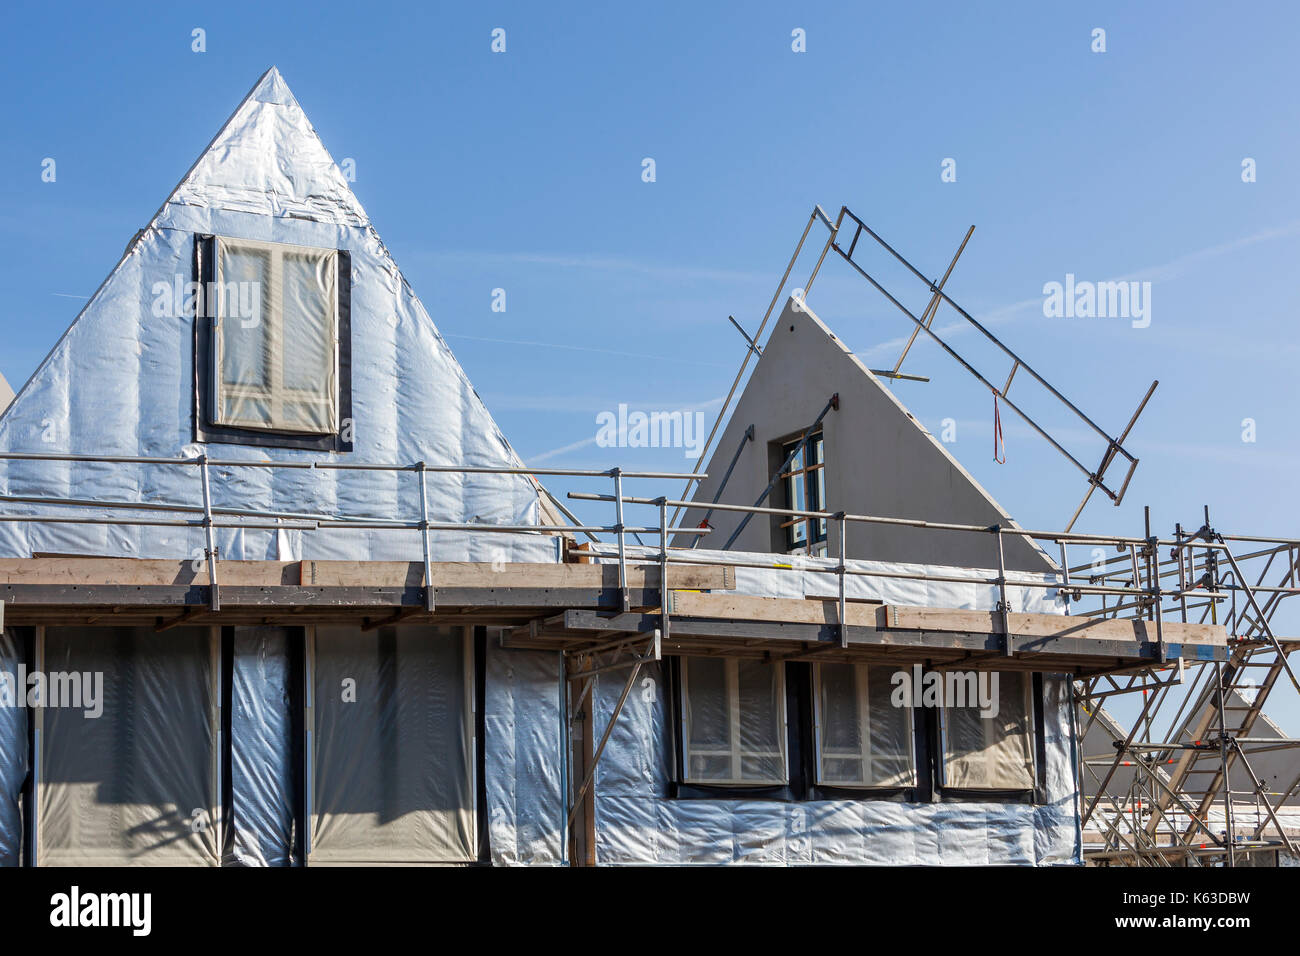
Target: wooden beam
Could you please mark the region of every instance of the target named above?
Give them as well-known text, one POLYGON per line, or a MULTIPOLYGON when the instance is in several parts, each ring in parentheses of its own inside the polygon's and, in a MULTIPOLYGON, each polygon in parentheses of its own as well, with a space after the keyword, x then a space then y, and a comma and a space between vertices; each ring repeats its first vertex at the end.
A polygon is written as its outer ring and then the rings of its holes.
MULTIPOLYGON (((670 614, 691 617, 731 618, 739 619, 814 624, 839 624, 838 599, 810 599, 761 597, 731 593, 721 594, 706 594, 674 591, 670 593, 670 614)), ((850 625, 873 627, 877 626, 877 612, 881 602, 851 602, 846 603, 846 618, 850 625)), ((670 584, 674 579, 674 572, 670 571, 670 584)))
MULTIPOLYGON (((838 625, 840 618, 836 599, 758 597, 734 593, 706 594, 673 592, 669 611, 678 616, 798 624, 838 625)), ((850 602, 845 606, 848 625, 887 631, 921 631, 945 633, 1002 634, 1001 616, 998 612, 888 605, 871 602, 850 602)), ((1008 629, 1012 636, 1026 638, 1042 637, 1096 639, 1121 642, 1155 643, 1156 635, 1154 622, 1127 618, 1111 619, 1030 613, 1009 613, 1008 629)), ((1166 643, 1226 646, 1227 638, 1225 627, 1199 623, 1163 622, 1163 636, 1166 643)))
MULTIPOLYGON (((207 563, 177 560, 102 558, 0 558, 0 584, 91 586, 98 585, 151 586, 208 586, 207 563)), ((424 586, 423 562, 300 561, 220 561, 218 577, 221 587, 284 587, 419 588, 424 586)), ((439 562, 433 565, 434 588, 534 588, 549 589, 618 587, 618 573, 616 564, 563 564, 439 562)), ((700 590, 726 590, 735 588, 735 571, 731 566, 683 565, 670 570, 670 583, 675 587, 700 590)), ((628 587, 636 589, 658 589, 659 570, 656 566, 628 567, 628 587)))
MULTIPOLYGON (((1007 615, 1007 631, 1016 637, 1071 637, 1126 641, 1156 642, 1155 622, 1126 618, 1106 619, 1045 614, 1011 613, 1007 615)), ((1001 634, 1001 613, 990 611, 925 608, 894 605, 885 605, 878 609, 877 626, 884 629, 1001 634)), ((1227 644, 1226 629, 1222 626, 1194 623, 1162 622, 1162 632, 1165 643, 1222 646, 1227 644)))
MULTIPOLYGON (((728 604, 728 617, 672 616, 672 637, 683 642, 702 639, 740 651, 754 648, 765 654, 781 653, 790 644, 807 645, 804 650, 829 642, 840 642, 840 626, 832 621, 766 620, 740 617, 744 602, 728 604)), ((850 622, 847 628, 848 649, 857 654, 891 650, 899 655, 919 659, 945 655, 946 659, 970 659, 971 665, 996 669, 1011 665, 1002 634, 987 630, 958 631, 884 628, 850 622)), ((1130 634, 1123 640, 1069 633, 1043 635, 1010 635, 1012 656, 1038 670, 1073 670, 1082 663, 1093 669, 1160 660, 1159 644, 1130 634)), ((640 612, 617 614, 588 609, 568 609, 561 624, 554 619, 513 630, 509 640, 517 646, 564 647, 591 641, 593 632, 639 632, 655 626, 656 614, 640 612)), ((1164 645, 1167 657, 1190 656, 1197 660, 1225 659, 1227 648, 1210 644, 1186 646, 1175 642, 1164 645)), ((834 603, 818 601, 814 605, 834 603)))

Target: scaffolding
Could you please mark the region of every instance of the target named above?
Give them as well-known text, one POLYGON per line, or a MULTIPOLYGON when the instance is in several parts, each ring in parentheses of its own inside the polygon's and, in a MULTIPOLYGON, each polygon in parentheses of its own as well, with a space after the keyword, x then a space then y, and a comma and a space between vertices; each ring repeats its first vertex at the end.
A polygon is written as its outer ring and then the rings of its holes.
POLYGON ((1080 778, 1092 794, 1082 816, 1083 826, 1099 833, 1102 842, 1088 850, 1089 860, 1105 865, 1239 865, 1254 853, 1296 852, 1300 820, 1285 818, 1300 787, 1300 759, 1290 782, 1270 790, 1250 758, 1280 750, 1294 754, 1300 740, 1251 735, 1277 685, 1300 689, 1290 658, 1300 641, 1277 636, 1272 622, 1284 598, 1299 593, 1300 541, 1225 534, 1211 526, 1208 506, 1201 526, 1191 533, 1176 525, 1173 540, 1070 570, 1093 581, 1117 582, 1162 595, 1160 600, 1138 594, 1133 602, 1103 603, 1095 612, 1106 617, 1132 609, 1184 621, 1223 622, 1229 634, 1229 659, 1173 672, 1154 669, 1129 676, 1123 684, 1103 675, 1075 684, 1082 739, 1096 726, 1112 738, 1113 754, 1082 753, 1080 778), (1101 708, 1108 698, 1140 692, 1141 707, 1127 728, 1105 720, 1101 708), (1158 586, 1165 580, 1174 582, 1172 593, 1158 586), (1122 769, 1127 781, 1114 785, 1122 769))
MULTIPOLYGON (((1125 442, 1157 388, 1158 380, 1151 383, 1124 429, 1116 435, 1109 433, 943 290, 975 228, 970 226, 941 279, 931 280, 845 205, 833 221, 819 204, 813 210, 755 334, 751 337, 733 317, 728 318, 747 343, 744 359, 701 450, 696 469, 701 469, 754 354, 762 355, 759 342, 790 281, 790 277, 815 223, 821 222, 829 233, 805 284, 791 293, 798 305, 806 302, 828 254, 833 252, 913 324, 909 338, 892 370, 873 370, 873 374, 888 379, 929 380, 925 377, 905 375, 899 370, 916 340, 922 333, 1024 421, 1035 432, 1087 479, 1087 490, 1065 526, 1066 532, 1072 529, 1096 490, 1100 490, 1116 507, 1121 504, 1140 460, 1125 447, 1125 442), (1072 451, 1018 401, 1011 400, 1009 393, 1017 374, 1023 370, 1052 400, 1050 407, 1058 413, 1063 410, 1106 444, 1097 468, 1091 470, 1081 460, 1082 452, 1072 451), (1001 386, 961 354, 934 327, 934 318, 945 304, 968 326, 1012 362, 1001 386), (919 317, 888 290, 866 265, 864 235, 890 260, 896 261, 929 292, 929 300, 919 317), (1117 489, 1107 484, 1107 472, 1117 461, 1127 462, 1117 489)), ((682 498, 691 487, 689 480, 682 498)))
MULTIPOLYGON (((915 342, 923 333, 1014 412, 1088 480, 1086 492, 1059 535, 1023 531, 1026 536, 1059 548, 1063 584, 1079 616, 1101 619, 1131 617, 1152 622, 1163 655, 1162 625, 1169 621, 1223 624, 1230 638, 1227 660, 1199 660, 1181 654, 1172 664, 1087 676, 1074 684, 1080 742, 1095 726, 1111 735, 1114 753, 1080 755, 1080 788, 1092 791, 1081 813, 1082 827, 1099 832, 1103 842, 1086 853, 1092 863, 1115 865, 1236 865, 1240 857, 1282 849, 1295 854, 1300 818, 1288 827, 1280 812, 1290 802, 1300 803, 1300 758, 1290 781, 1270 791, 1252 765, 1250 756, 1300 746, 1300 741, 1251 736, 1275 685, 1300 687, 1288 656, 1300 647, 1300 639, 1278 638, 1272 621, 1284 598, 1300 592, 1300 540, 1225 534, 1212 528, 1208 506, 1199 529, 1189 532, 1177 524, 1171 540, 1152 536, 1149 507, 1142 538, 1092 539, 1091 546, 1115 547, 1115 556, 1072 567, 1066 547, 1090 540, 1070 533, 1096 490, 1118 506, 1123 500, 1139 461, 1124 444, 1160 383, 1152 381, 1125 427, 1115 436, 1105 430, 949 296, 944 288, 975 229, 969 227, 941 278, 931 280, 845 205, 833 220, 819 205, 814 208, 756 332, 751 337, 734 318, 728 317, 747 342, 744 359, 696 464, 702 468, 753 355, 762 356, 761 339, 814 226, 820 222, 829 233, 804 286, 790 293, 798 306, 805 302, 828 255, 833 252, 912 323, 909 337, 892 369, 872 371, 884 379, 912 378, 899 372, 915 342), (1106 446, 1097 467, 1092 469, 1007 394, 1021 370, 1106 446), (944 305, 1012 362, 1000 387, 935 331, 934 319, 944 305), (864 237, 921 283, 930 295, 919 315, 888 290, 864 262, 864 237), (1105 700, 1141 693, 1142 706, 1127 727, 1103 718, 1105 700), (1239 766, 1250 787, 1233 790, 1232 769, 1239 766), (1106 478, 1116 461, 1125 469, 1116 488, 1106 478), (1132 780, 1124 787, 1114 788, 1121 767, 1132 780)), ((719 505, 721 486, 703 522, 719 505)), ((752 434, 747 432, 727 474, 752 434)))
MULTIPOLYGON (((393 617, 366 617, 364 630, 391 620, 464 614, 464 599, 442 592, 427 542, 432 532, 591 534, 604 547, 587 558, 612 572, 609 584, 585 610, 571 594, 553 594, 560 612, 517 625, 507 641, 512 646, 559 648, 566 659, 570 731, 593 745, 571 785, 567 819, 573 821, 590 802, 597 765, 643 666, 680 653, 748 651, 758 641, 779 659, 845 659, 876 652, 883 632, 893 652, 933 659, 942 652, 925 640, 929 631, 952 656, 935 665, 982 669, 1073 670, 1077 708, 1093 722, 1107 698, 1143 691, 1144 710, 1107 762, 1081 753, 1078 779, 1099 782, 1081 813, 1083 824, 1103 829, 1107 841, 1088 855, 1097 862, 1152 864, 1224 862, 1231 866, 1253 851, 1296 848, 1276 811, 1300 786, 1300 774, 1283 793, 1268 793, 1250 766, 1251 753, 1292 743, 1249 736, 1270 689, 1282 679, 1297 682, 1287 658, 1300 641, 1276 636, 1270 619, 1284 597, 1299 592, 1300 541, 1220 533, 1209 526, 1161 540, 1149 533, 1134 537, 1025 529, 1011 524, 983 525, 628 495, 624 479, 676 480, 685 476, 672 473, 388 464, 348 466, 347 470, 386 469, 414 474, 414 515, 389 517, 262 510, 216 505, 228 495, 213 478, 241 468, 328 468, 329 462, 288 463, 79 456, 75 460, 194 469, 199 502, 90 500, 48 495, 0 495, 0 521, 164 526, 270 528, 417 530, 425 543, 418 595, 367 593, 367 616, 393 602, 393 617), (954 569, 888 570, 855 566, 843 554, 824 560, 837 592, 823 603, 834 610, 821 626, 745 619, 742 601, 719 595, 734 641, 698 623, 710 594, 688 592, 720 586, 698 574, 707 566, 781 568, 737 553, 670 547, 671 535, 707 535, 707 529, 669 522, 670 507, 690 513, 713 509, 781 519, 820 519, 838 526, 842 543, 849 525, 890 525, 988 539, 989 571, 958 575, 954 569), (611 494, 570 492, 569 499, 605 503, 615 511, 613 523, 512 526, 440 521, 430 513, 420 479, 430 471, 569 476, 612 481, 611 494), (846 582, 855 576, 985 585, 998 595, 992 612, 916 608, 911 623, 899 623, 900 608, 851 603, 846 582), (1258 810, 1253 828, 1229 799, 1221 833, 1210 818, 1219 785, 1234 765, 1247 768, 1258 810), (1003 543, 1009 535, 1060 550, 1059 574, 1031 575, 1006 568, 1003 543), (586 712, 598 674, 625 675, 618 703, 602 726, 585 737, 572 721, 586 712), (1152 739, 1156 713, 1171 689, 1190 681, 1211 711, 1184 700, 1181 730, 1165 742, 1152 739), (1065 605, 1065 615, 1016 614, 1007 595, 1010 587, 1056 590, 1065 605), (1267 668, 1250 708, 1236 720, 1224 697, 1250 668, 1267 668), (1116 798, 1106 788, 1121 765, 1140 770, 1128 792, 1116 798), (1113 558, 1071 563, 1079 549, 1115 548, 1113 558), (1232 640, 1195 644, 1197 627, 1206 624, 1232 640), (633 533, 656 535, 658 547, 631 547, 625 537, 633 533), (1212 764, 1220 773, 1197 790, 1186 782, 1212 764), (637 523, 627 512, 652 507, 658 519, 637 523), (39 514, 3 509, 5 504, 44 506, 39 514), (1263 584, 1281 558, 1281 584, 1263 584), (1048 619, 1051 628, 1034 632, 1037 617, 1048 619)), ((157 629, 240 613, 247 591, 256 591, 254 613, 262 620, 274 608, 276 587, 247 587, 247 571, 221 558, 214 543, 203 556, 207 583, 186 590, 192 606, 171 609, 157 629), (222 582, 230 579, 228 607, 222 606, 222 582)), ((120 618, 130 598, 120 591, 150 591, 134 580, 111 595, 97 596, 92 581, 76 601, 111 604, 120 618)), ((509 577, 494 570, 494 614, 504 622, 516 610, 509 577)), ((32 590, 32 600, 15 603, 14 611, 44 614, 36 582, 5 587, 11 596, 32 590)), ((69 460, 68 455, 5 453, 0 460, 69 460)), ((297 615, 305 598, 289 594, 284 612, 297 615)))

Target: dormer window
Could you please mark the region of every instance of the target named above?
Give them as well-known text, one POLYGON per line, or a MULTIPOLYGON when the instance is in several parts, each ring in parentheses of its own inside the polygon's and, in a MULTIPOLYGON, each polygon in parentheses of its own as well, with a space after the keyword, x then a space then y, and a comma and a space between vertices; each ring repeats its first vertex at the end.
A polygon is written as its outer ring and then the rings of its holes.
POLYGON ((334 250, 216 237, 214 263, 216 269, 214 315, 212 326, 212 425, 309 434, 332 434, 338 431, 338 253, 334 250))

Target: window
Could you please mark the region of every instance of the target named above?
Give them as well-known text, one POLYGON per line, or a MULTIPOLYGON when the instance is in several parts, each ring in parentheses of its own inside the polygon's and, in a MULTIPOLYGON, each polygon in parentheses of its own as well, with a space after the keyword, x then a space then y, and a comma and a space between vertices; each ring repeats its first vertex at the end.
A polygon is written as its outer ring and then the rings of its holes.
POLYGON ((682 659, 682 706, 685 783, 737 786, 785 784, 787 780, 785 687, 782 665, 732 658, 687 657, 682 659))
POLYGON ((334 250, 216 237, 212 257, 215 268, 211 350, 212 359, 210 420, 213 425, 313 435, 335 434, 339 428, 339 254, 334 250))
POLYGON ((814 665, 815 703, 815 727, 817 754, 817 783, 826 786, 862 788, 875 787, 910 787, 916 784, 913 756, 912 709, 908 706, 894 706, 891 675, 897 668, 857 663, 814 665))
POLYGON ((75 677, 73 706, 50 706, 35 710, 35 863, 40 866, 219 865, 224 824, 220 811, 220 628, 182 627, 159 634, 151 627, 74 627, 38 628, 36 669, 75 677))
POLYGON ((476 859, 476 743, 472 640, 466 628, 426 625, 400 624, 363 633, 357 625, 318 625, 308 638, 309 698, 305 723, 310 733, 308 752, 308 863, 381 864, 472 862, 476 859))
MULTIPOLYGON (((823 511, 825 507, 825 478, 823 433, 819 431, 808 437, 807 445, 801 446, 801 438, 782 446, 782 461, 794 454, 786 471, 781 477, 785 487, 786 508, 798 511, 823 511)), ((786 534, 786 552, 820 555, 826 554, 827 519, 791 518, 780 523, 786 534)))
POLYGON ((955 701, 952 687, 946 687, 942 721, 943 753, 942 780, 944 786, 961 789, 1031 790, 1035 782, 1033 732, 1034 712, 1031 695, 1032 681, 1029 674, 1017 672, 992 673, 969 676, 990 680, 985 697, 996 702, 996 714, 983 717, 972 688, 964 688, 964 701, 955 701), (994 692, 992 678, 997 678, 994 692))

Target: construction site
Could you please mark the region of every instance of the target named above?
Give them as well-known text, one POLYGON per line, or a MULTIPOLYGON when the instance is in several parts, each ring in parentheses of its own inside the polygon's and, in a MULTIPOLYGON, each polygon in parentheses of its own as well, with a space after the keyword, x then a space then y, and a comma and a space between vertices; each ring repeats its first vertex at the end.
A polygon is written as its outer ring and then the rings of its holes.
POLYGON ((944 290, 975 227, 946 264, 915 264, 847 206, 812 207, 763 315, 735 324, 737 372, 693 469, 584 468, 529 468, 497 426, 278 71, 270 68, 257 82, 0 417, 0 691, 0 866, 619 865, 693 864, 1218 867, 1300 866, 1300 749, 1268 716, 1272 692, 1300 691, 1280 608, 1300 590, 1300 540, 1215 525, 1215 502, 1168 529, 1148 520, 1125 535, 1087 531, 1095 509, 1124 502, 1143 451, 1130 438, 1159 383, 1134 388, 1129 419, 1102 425, 944 290), (939 373, 971 378, 1077 473, 1073 512, 1060 528, 1023 527, 909 411, 894 390, 918 341, 947 357, 939 373), (891 368, 869 368, 817 314, 819 278, 833 270, 891 309, 907 342, 891 368), (954 321, 998 358, 976 362, 946 331, 954 321))

